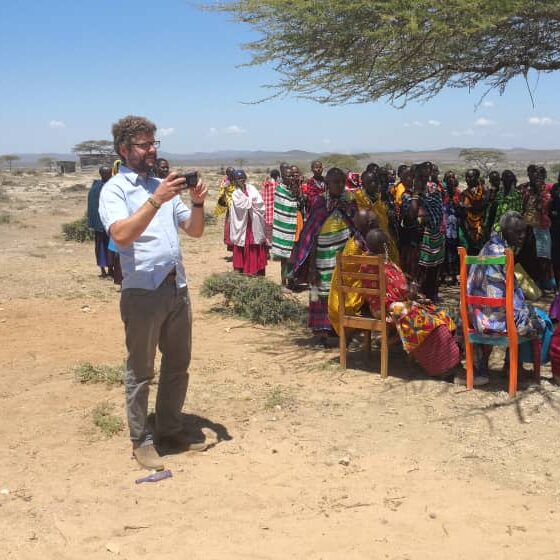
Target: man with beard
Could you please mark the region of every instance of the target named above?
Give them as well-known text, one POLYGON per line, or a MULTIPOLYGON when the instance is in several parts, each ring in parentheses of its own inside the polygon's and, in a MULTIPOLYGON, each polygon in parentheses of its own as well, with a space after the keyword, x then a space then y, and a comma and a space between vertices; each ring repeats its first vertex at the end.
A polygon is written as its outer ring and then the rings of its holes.
POLYGON ((203 441, 194 441, 183 432, 181 413, 188 385, 188 368, 191 356, 192 314, 178 234, 179 228, 192 237, 201 237, 204 230, 204 201, 208 191, 200 179, 195 187, 189 189, 192 210, 184 204, 179 195, 185 185, 185 178, 171 172, 164 180, 156 179, 151 173, 156 161, 158 142, 154 137, 156 126, 144 117, 126 116, 113 125, 114 146, 123 163, 118 174, 108 181, 101 193, 100 214, 103 223, 119 250, 123 275, 120 309, 126 335, 127 357, 125 384, 127 414, 134 457, 143 468, 162 470, 164 465, 153 443, 161 450, 200 450, 206 447, 203 441), (155 432, 148 423, 148 402, 149 386, 154 376, 154 360, 158 345, 162 355, 155 411, 155 432))

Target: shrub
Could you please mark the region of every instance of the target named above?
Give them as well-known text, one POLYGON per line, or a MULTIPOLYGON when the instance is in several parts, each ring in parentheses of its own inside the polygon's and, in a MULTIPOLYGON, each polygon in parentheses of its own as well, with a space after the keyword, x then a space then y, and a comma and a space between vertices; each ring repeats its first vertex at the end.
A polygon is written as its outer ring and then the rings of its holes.
POLYGON ((114 405, 108 402, 103 402, 96 406, 92 414, 94 424, 101 430, 106 437, 110 438, 122 431, 124 428, 124 423, 122 419, 113 414, 114 405))
POLYGON ((114 366, 106 365, 95 365, 88 362, 83 362, 73 368, 73 373, 77 381, 81 383, 104 383, 108 385, 112 385, 123 384, 124 380, 124 373, 122 364, 114 366))
POLYGON ((73 222, 62 225, 62 230, 65 241, 73 241, 82 242, 95 240, 94 231, 89 228, 87 222, 87 218, 86 216, 73 222))
POLYGON ((210 297, 223 294, 225 302, 225 308, 240 316, 258 324, 264 325, 285 323, 302 322, 305 316, 305 308, 294 297, 285 295, 280 286, 262 277, 249 277, 238 273, 228 272, 229 273, 214 274, 204 280, 201 292, 203 296, 210 297))
POLYGON ((11 222, 11 215, 8 213, 0 213, 0 224, 7 224, 11 222))

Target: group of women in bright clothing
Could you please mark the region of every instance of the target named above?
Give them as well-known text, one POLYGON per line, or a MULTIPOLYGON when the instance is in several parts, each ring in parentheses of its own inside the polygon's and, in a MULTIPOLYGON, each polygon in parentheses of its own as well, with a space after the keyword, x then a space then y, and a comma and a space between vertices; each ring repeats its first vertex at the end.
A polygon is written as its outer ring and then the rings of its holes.
MULTIPOLYGON (((448 171, 440 182, 438 166, 429 162, 408 166, 399 166, 396 178, 391 170, 371 163, 360 176, 331 167, 324 176, 321 161, 313 161, 312 176, 304 181, 298 167, 283 164, 266 179, 260 192, 247 182, 244 171, 229 168, 220 189, 217 213, 227 213, 224 239, 233 252, 233 269, 250 275, 263 274, 269 254, 280 262, 282 284, 291 289, 303 284, 309 285, 309 328, 324 339, 337 329, 338 308, 336 254, 367 254, 382 248, 388 267, 388 292, 399 294, 404 302, 389 299, 405 350, 412 351, 436 328, 444 325, 450 333, 457 327, 443 309, 436 307, 440 282, 456 283, 458 273, 458 246, 465 246, 471 255, 477 255, 490 240, 492 233, 499 234, 502 217, 512 211, 518 212, 528 227, 518 258, 543 289, 553 289, 554 274, 560 267, 553 266, 556 246, 550 232, 560 229, 560 185, 547 185, 545 168, 534 166, 528 168, 528 182, 518 187, 515 175, 510 171, 490 173, 487 186, 476 168, 465 173, 466 188, 461 190, 454 172, 448 171), (379 233, 371 237, 384 242, 368 248, 367 240, 371 230, 379 233), (421 304, 413 295, 418 291, 427 299, 421 304)), ((347 302, 347 310, 357 313, 367 312, 368 302, 356 298, 347 302)))

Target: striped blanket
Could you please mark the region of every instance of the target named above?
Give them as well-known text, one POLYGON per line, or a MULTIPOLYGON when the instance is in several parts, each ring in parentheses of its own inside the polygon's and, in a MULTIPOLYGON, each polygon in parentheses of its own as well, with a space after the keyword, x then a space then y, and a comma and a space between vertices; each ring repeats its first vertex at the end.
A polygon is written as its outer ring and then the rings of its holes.
POLYGON ((272 245, 271 254, 278 258, 289 258, 295 241, 297 225, 298 201, 284 184, 278 184, 274 196, 274 209, 272 231, 272 245))
POLYGON ((318 287, 319 295, 324 297, 328 297, 331 285, 332 278, 336 263, 336 255, 343 250, 346 243, 351 233, 345 220, 341 218, 340 213, 336 211, 328 217, 322 226, 317 239, 316 265, 319 276, 319 283, 318 287))

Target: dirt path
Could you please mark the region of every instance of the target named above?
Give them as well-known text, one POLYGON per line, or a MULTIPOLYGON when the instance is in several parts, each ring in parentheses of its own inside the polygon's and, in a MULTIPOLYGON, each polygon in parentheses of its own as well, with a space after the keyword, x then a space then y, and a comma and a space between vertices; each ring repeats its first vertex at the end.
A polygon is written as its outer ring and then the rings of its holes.
MULTIPOLYGON (((92 244, 66 243, 60 239, 60 225, 83 214, 85 191, 66 189, 76 183, 89 185, 92 177, 23 177, 5 187, 10 199, 0 203, 0 214, 9 213, 9 223, 1 223, 0 284, 0 437, 5 450, 0 457, 0 558, 19 559, 179 558, 200 559, 465 559, 558 558, 560 446, 557 431, 560 392, 547 382, 521 391, 516 401, 507 399, 505 379, 498 377, 489 389, 467 392, 459 386, 426 379, 399 353, 390 357, 390 378, 384 382, 378 377, 378 358, 366 365, 358 353, 350 358, 351 370, 338 369, 338 351, 315 348, 306 332, 259 328, 209 311, 214 303, 199 297, 200 282, 212 271, 228 270, 219 225, 210 227, 202 240, 183 242, 194 307, 194 350, 185 420, 219 436, 220 442, 205 454, 166 457, 174 478, 151 485, 135 485, 134 480, 143 474, 131 458, 126 432, 105 440, 92 422, 91 412, 100 402, 110 401, 124 420, 123 388, 78 384, 70 371, 79 362, 116 365, 124 358, 123 334, 118 311, 118 293, 110 282, 96 278, 92 244)), ((280 272, 273 264, 268 274, 276 279, 280 272)))

